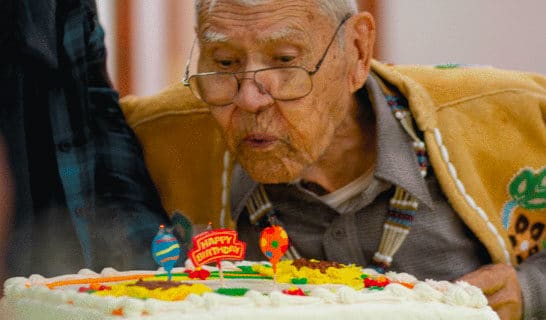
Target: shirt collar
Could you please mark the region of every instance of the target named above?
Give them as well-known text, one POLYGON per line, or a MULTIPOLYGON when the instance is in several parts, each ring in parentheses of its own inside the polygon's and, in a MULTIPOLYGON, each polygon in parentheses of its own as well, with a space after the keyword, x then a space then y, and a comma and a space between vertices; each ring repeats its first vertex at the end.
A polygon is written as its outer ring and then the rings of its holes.
MULTIPOLYGON (((367 91, 376 119, 377 151, 377 157, 375 177, 385 180, 404 189, 421 202, 431 209, 433 208, 433 201, 419 170, 416 154, 413 148, 413 141, 409 135, 405 132, 402 126, 394 116, 375 75, 371 75, 366 82, 365 90, 367 91)), ((357 94, 362 95, 362 90, 357 94)))

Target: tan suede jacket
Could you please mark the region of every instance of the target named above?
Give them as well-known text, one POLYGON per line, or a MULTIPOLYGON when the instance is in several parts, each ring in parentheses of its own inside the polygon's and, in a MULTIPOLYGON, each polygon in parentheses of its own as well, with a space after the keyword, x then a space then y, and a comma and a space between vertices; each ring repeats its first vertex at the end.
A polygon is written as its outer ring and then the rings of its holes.
MULTIPOLYGON (((487 68, 403 66, 390 66, 374 61, 371 66, 374 73, 397 88, 407 98, 417 126, 424 133, 429 159, 442 188, 452 206, 489 251, 493 261, 516 264, 546 247, 546 112, 546 78, 538 75, 487 68)), ((232 227, 229 217, 229 203, 230 173, 233 162, 222 141, 220 133, 206 106, 194 98, 190 92, 179 83, 154 96, 141 98, 127 97, 122 100, 123 109, 129 123, 142 143, 146 162, 168 212, 182 211, 197 225, 212 223, 218 227, 221 220, 232 227)))

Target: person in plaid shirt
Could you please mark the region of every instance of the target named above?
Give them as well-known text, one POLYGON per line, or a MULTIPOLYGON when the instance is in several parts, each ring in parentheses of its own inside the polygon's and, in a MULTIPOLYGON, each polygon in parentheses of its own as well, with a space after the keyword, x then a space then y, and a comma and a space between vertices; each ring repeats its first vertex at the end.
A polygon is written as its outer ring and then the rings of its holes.
POLYGON ((159 225, 169 221, 145 166, 141 150, 133 133, 127 125, 118 104, 118 95, 111 86, 105 68, 106 55, 103 30, 99 24, 94 0, 9 0, 4 4, 0 19, 2 58, 0 77, 0 132, 4 136, 15 188, 15 214, 12 221, 7 258, 8 276, 39 273, 45 276, 75 272, 84 267, 98 271, 107 266, 122 269, 153 268, 154 264, 149 247, 159 225))

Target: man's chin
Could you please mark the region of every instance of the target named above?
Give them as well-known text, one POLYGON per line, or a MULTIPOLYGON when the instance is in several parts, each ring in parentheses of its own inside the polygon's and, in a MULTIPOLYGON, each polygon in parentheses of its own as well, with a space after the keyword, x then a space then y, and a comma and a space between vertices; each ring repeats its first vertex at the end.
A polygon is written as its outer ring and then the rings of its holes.
POLYGON ((270 184, 289 183, 297 179, 302 171, 298 166, 287 166, 281 161, 246 161, 243 159, 238 160, 242 166, 247 172, 253 180, 259 183, 270 184))

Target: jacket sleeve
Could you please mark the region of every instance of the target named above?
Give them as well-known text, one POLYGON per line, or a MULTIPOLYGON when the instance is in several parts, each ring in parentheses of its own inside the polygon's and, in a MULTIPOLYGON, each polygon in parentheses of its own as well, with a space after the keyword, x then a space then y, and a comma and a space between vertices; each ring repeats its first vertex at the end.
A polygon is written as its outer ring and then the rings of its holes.
POLYGON ((524 315, 523 319, 527 320, 538 319, 546 319, 546 250, 542 250, 541 252, 535 254, 523 262, 518 268, 518 278, 521 284, 524 307, 524 315))
MULTIPOLYGON (((522 290, 524 309, 523 319, 527 320, 540 319, 546 319, 546 242, 542 242, 543 249, 527 259, 518 266, 518 277, 522 290)), ((543 96, 546 95, 546 77, 539 75, 531 75, 531 79, 541 90, 543 96)), ((543 123, 543 135, 546 135, 546 103, 542 103, 540 111, 542 115, 543 123)), ((542 185, 543 191, 546 186, 543 181, 542 185)))
POLYGON ((149 249, 159 225, 167 222, 167 216, 162 207, 158 194, 145 165, 141 148, 134 134, 127 124, 119 105, 118 94, 111 86, 106 70, 106 51, 104 45, 104 33, 98 21, 94 1, 84 1, 87 8, 86 62, 87 66, 89 106, 91 120, 94 125, 93 135, 96 140, 96 171, 95 182, 97 198, 95 220, 90 225, 94 243, 100 248, 112 248, 104 252, 98 249, 95 256, 100 266, 115 266, 119 268, 152 268, 157 267, 153 262, 149 249), (111 226, 107 225, 106 221, 111 222, 111 226))

